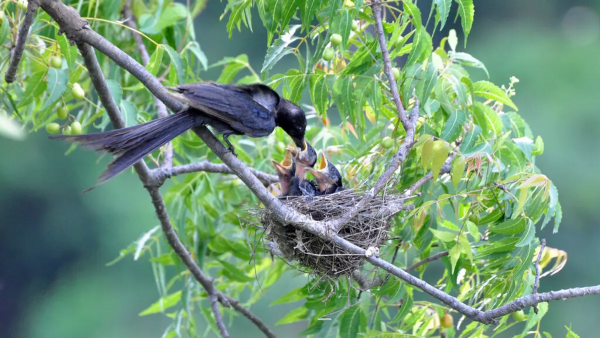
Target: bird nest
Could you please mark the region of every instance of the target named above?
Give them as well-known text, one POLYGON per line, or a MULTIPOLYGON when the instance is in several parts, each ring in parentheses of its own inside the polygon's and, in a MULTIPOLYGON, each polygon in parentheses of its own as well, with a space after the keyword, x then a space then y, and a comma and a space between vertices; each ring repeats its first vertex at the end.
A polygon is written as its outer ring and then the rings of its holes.
MULTIPOLYGON (((280 257, 301 271, 336 278, 344 275, 348 276, 355 270, 360 268, 364 263, 365 256, 352 253, 347 251, 338 245, 308 232, 298 229, 289 224, 282 224, 274 214, 266 207, 253 210, 265 229, 264 243, 269 251, 280 257)), ((391 223, 391 217, 408 208, 404 203, 406 197, 395 195, 376 196, 354 217, 338 232, 338 236, 366 250, 377 253, 379 248, 388 238, 388 233, 391 223)), ((336 219, 345 215, 364 197, 355 190, 348 189, 333 194, 311 197, 291 197, 281 198, 282 203, 302 214, 307 215, 315 221, 328 221, 336 219)))

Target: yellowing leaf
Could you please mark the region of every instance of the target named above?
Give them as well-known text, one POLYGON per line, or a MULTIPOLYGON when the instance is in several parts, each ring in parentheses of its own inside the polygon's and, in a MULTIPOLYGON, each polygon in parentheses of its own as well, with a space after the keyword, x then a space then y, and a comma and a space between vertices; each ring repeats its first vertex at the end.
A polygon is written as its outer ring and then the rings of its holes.
POLYGON ((425 142, 423 145, 421 157, 422 161, 423 168, 426 172, 429 167, 432 159, 433 151, 433 147, 434 141, 433 141, 430 136, 425 142))
POLYGON ((519 189, 523 189, 528 188, 534 186, 542 186, 546 185, 549 181, 548 179, 545 175, 541 174, 534 174, 529 178, 522 183, 518 188, 519 189))
POLYGON ((465 168, 466 164, 464 157, 460 155, 458 155, 454 160, 454 162, 452 170, 452 181, 455 188, 456 189, 464 173, 465 168))
POLYGON ((432 161, 432 172, 434 181, 436 180, 442 167, 448 156, 449 150, 449 146, 447 142, 440 140, 438 140, 433 142, 432 161))

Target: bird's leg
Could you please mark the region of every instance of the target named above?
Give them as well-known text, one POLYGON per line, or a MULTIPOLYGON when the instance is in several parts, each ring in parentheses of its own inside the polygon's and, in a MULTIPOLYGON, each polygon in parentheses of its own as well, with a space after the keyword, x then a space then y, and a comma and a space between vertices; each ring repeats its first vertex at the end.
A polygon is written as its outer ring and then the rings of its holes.
POLYGON ((228 145, 228 148, 227 148, 233 155, 237 157, 238 156, 236 152, 235 153, 235 149, 231 142, 230 142, 228 138, 229 138, 230 134, 223 134, 223 138, 224 142, 228 145))

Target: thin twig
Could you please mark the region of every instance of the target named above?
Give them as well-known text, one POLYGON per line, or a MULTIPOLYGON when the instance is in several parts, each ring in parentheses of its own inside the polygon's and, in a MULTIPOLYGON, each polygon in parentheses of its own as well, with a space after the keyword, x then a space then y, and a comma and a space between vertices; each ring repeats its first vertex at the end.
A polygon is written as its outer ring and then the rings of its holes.
POLYGON ((5 74, 5 80, 7 83, 11 83, 15 81, 18 67, 23 55, 29 31, 33 23, 39 4, 37 0, 33 1, 29 0, 28 3, 28 7, 25 15, 25 19, 23 20, 19 29, 14 47, 11 52, 11 56, 9 65, 5 74))
MULTIPOLYGON (((539 252, 535 265, 536 273, 535 282, 533 288, 533 293, 531 294, 537 294, 539 285, 540 275, 540 266, 539 266, 542 255, 546 245, 546 241, 545 239, 541 239, 540 251, 539 252)), ((538 308, 536 303, 533 307, 534 309, 535 314, 538 314, 538 308)))
MULTIPOLYGON (((155 179, 159 182, 163 182, 168 178, 179 175, 198 172, 205 172, 227 174, 235 174, 226 164, 218 164, 207 161, 202 161, 184 165, 176 166, 169 168, 159 168, 152 170, 155 179)), ((278 177, 261 171, 250 168, 253 174, 266 185, 278 182, 278 177)))
MULTIPOLYGON (((135 31, 132 31, 132 35, 141 57, 142 63, 145 66, 149 63, 150 57, 144 44, 141 36, 136 31, 138 30, 135 16, 131 10, 131 0, 128 0, 126 4, 123 8, 123 13, 126 19, 125 23, 135 31)), ((160 167, 173 167, 173 153, 172 142, 169 142, 163 146, 163 160, 160 167)), ((168 116, 167 108, 159 99, 155 97, 155 104, 157 111, 157 115, 159 118, 168 116)))
POLYGON ((443 251, 438 253, 424 259, 412 265, 406 269, 405 270, 406 272, 410 272, 425 264, 438 259, 442 257, 449 255, 449 251, 443 251))

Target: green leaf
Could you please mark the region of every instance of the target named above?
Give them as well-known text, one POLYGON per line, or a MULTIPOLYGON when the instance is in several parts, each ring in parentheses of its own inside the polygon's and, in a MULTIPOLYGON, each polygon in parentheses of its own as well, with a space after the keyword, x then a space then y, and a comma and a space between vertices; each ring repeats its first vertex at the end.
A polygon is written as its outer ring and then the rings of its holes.
POLYGON ((125 123, 127 127, 137 125, 137 121, 138 111, 137 107, 132 103, 131 102, 126 100, 122 100, 120 104, 121 112, 125 123))
POLYGON ((426 67, 421 74, 421 78, 418 82, 415 89, 417 96, 421 102, 427 102, 437 82, 438 72, 430 58, 427 63, 426 67))
POLYGON ((542 138, 540 137, 542 136, 538 136, 535 141, 535 143, 532 151, 532 155, 534 156, 538 156, 543 154, 544 150, 544 143, 542 138))
POLYGON ((1 24, 0 27, 0 46, 3 45, 10 32, 10 29, 9 24, 7 19, 3 19, 1 24))
POLYGON ((305 319, 308 318, 309 310, 305 307, 304 306, 296 308, 289 313, 277 322, 275 325, 280 325, 297 322, 305 319))
POLYGON ((452 169, 452 181, 455 189, 457 189, 459 183, 464 174, 464 172, 466 165, 465 159, 463 156, 459 155, 454 159, 454 161, 452 169))
POLYGON ((450 232, 432 229, 428 229, 433 233, 434 237, 435 237, 443 242, 452 242, 456 240, 456 234, 450 232))
POLYGON ((502 127, 503 125, 501 120, 497 113, 490 107, 479 102, 475 102, 474 106, 473 117, 473 122, 481 127, 482 131, 482 135, 487 139, 494 139, 502 135, 502 127))
POLYGON ((512 108, 518 111, 518 109, 516 106, 505 92, 494 84, 488 81, 478 81, 473 84, 474 91, 475 95, 476 95, 499 102, 512 108))
POLYGON ((403 7, 405 12, 409 14, 412 19, 413 24, 416 29, 419 30, 423 29, 422 24, 422 16, 421 12, 418 7, 414 4, 412 0, 403 0, 403 7))
POLYGON ((456 0, 459 6, 459 13, 461 17, 461 22, 463 29, 465 37, 465 47, 466 45, 468 36, 471 30, 474 18, 474 9, 473 0, 456 0))
POLYGON ((171 63, 175 70, 178 78, 179 83, 184 83, 184 70, 182 61, 180 56, 173 48, 168 45, 164 44, 166 45, 161 45, 167 52, 171 60, 171 63))
POLYGON ((270 70, 283 56, 294 53, 294 49, 287 46, 301 38, 294 36, 296 30, 301 27, 299 25, 295 25, 290 27, 288 31, 278 39, 268 48, 261 71, 263 73, 270 70))
POLYGON ((221 74, 217 80, 218 83, 228 84, 232 82, 236 75, 242 70, 248 66, 248 59, 246 54, 242 54, 234 58, 227 58, 217 64, 210 66, 213 67, 220 64, 226 60, 228 61, 223 64, 226 64, 221 74))
POLYGON ((326 83, 326 74, 320 74, 315 76, 311 76, 310 81, 310 93, 311 99, 315 108, 320 117, 326 118, 327 114, 328 100, 328 91, 326 83))
POLYGON ((466 115, 464 111, 460 110, 454 110, 448 120, 447 120, 441 135, 442 139, 448 142, 453 142, 459 135, 462 129, 462 125, 466 122, 466 115))
POLYGON ((558 203, 555 215, 553 231, 553 233, 557 233, 558 231, 558 229, 562 220, 562 208, 560 203, 558 203))
POLYGON ((267 30, 268 36, 268 44, 270 44, 273 36, 277 29, 279 23, 281 19, 281 10, 277 10, 278 5, 282 7, 279 0, 261 0, 257 1, 257 5, 259 12, 261 18, 264 26, 267 30))
POLYGON ((116 104, 120 105, 122 98, 123 91, 119 83, 111 79, 107 79, 109 80, 106 80, 106 83, 116 104))
POLYGON ((196 57, 202 66, 204 70, 207 70, 208 62, 208 60, 205 54, 200 47, 200 45, 195 41, 193 41, 188 44, 189 47, 185 47, 190 49, 190 50, 196 57))
POLYGON ((139 316, 145 316, 151 314, 163 312, 167 309, 176 305, 181 299, 182 292, 181 290, 174 293, 161 298, 156 302, 146 309, 139 314, 139 316))
POLYGON ((391 320, 391 323, 395 323, 403 320, 411 311, 413 307, 413 299, 412 292, 408 292, 408 294, 401 306, 395 317, 391 320))
POLYGON ((141 31, 147 34, 156 34, 160 32, 164 29, 171 26, 175 25, 178 21, 183 19, 187 17, 188 13, 187 7, 180 3, 174 2, 164 10, 159 18, 154 25, 139 28, 141 31))
POLYGON ((440 140, 436 140, 433 145, 432 160, 432 172, 434 181, 436 180, 442 167, 448 156, 449 150, 449 145, 447 142, 440 140))
POLYGON ((223 260, 219 260, 219 261, 223 267, 222 273, 226 276, 232 280, 242 282, 250 282, 254 280, 254 278, 253 277, 249 277, 241 270, 232 264, 223 260))
POLYGON ((46 76, 46 71, 41 71, 31 74, 33 75, 28 76, 27 81, 27 86, 24 93, 23 93, 21 101, 18 103, 17 107, 25 106, 31 103, 35 99, 40 97, 46 88, 47 83, 41 80, 46 76))
POLYGON ((468 132, 466 134, 460 147, 461 152, 465 153, 471 151, 482 131, 481 127, 477 125, 474 125, 472 129, 468 132))
POLYGON ((65 91, 67 87, 68 76, 65 71, 54 68, 50 68, 48 71, 47 80, 46 92, 48 96, 46 100, 40 110, 44 110, 49 107, 56 102, 65 91))
POLYGON ((430 57, 433 49, 431 36, 429 34, 423 27, 422 29, 417 29, 417 32, 415 33, 411 51, 409 55, 408 59, 405 64, 404 69, 413 64, 419 62, 421 62, 430 57))
POLYGON ((164 53, 164 49, 159 45, 151 56, 147 65, 146 64, 146 68, 152 75, 156 76, 161 66, 164 53))
POLYGON ((452 273, 454 273, 456 265, 457 262, 460 257, 462 251, 462 247, 460 244, 456 244, 451 250, 450 248, 449 255, 450 259, 452 268, 452 273))
POLYGON ((135 245, 136 247, 134 255, 134 260, 136 260, 140 257, 144 250, 147 241, 151 239, 153 234, 161 228, 159 226, 155 226, 155 227, 145 233, 141 238, 137 240, 135 245))
POLYGON ((62 54, 65 58, 67 62, 68 67, 71 71, 75 69, 77 54, 78 56, 78 51, 76 46, 71 46, 65 34, 55 36, 62 54))
POLYGON ((300 6, 301 13, 302 19, 302 24, 304 29, 308 30, 313 19, 315 14, 319 8, 321 1, 317 0, 306 0, 304 6, 300 6))
POLYGON ((517 219, 511 219, 506 221, 489 227, 489 231, 493 233, 508 235, 514 235, 520 233, 525 229, 526 225, 526 220, 523 218, 519 218, 517 219))
POLYGON ((506 252, 510 251, 514 249, 516 244, 519 240, 519 238, 510 237, 512 238, 505 238, 498 241, 490 245, 486 245, 479 248, 476 257, 476 259, 482 258, 491 254, 496 253, 506 252))
POLYGON ((436 9, 439 14, 440 18, 440 24, 441 22, 440 30, 442 30, 446 22, 450 12, 451 8, 452 0, 435 0, 436 5, 436 9))
POLYGON ((463 65, 475 68, 483 69, 489 79, 489 73, 487 69, 483 63, 469 54, 462 52, 450 52, 450 61, 463 65))
POLYGON ((515 144, 523 153, 528 160, 531 161, 532 151, 534 146, 533 142, 534 141, 527 137, 522 137, 518 138, 513 138, 513 141, 515 144))
POLYGON ((339 337, 358 337, 360 332, 364 332, 366 328, 367 320, 366 316, 362 310, 360 306, 352 306, 341 314, 339 318, 339 337))
POLYGON ((535 232, 536 232, 535 226, 531 220, 527 220, 527 226, 525 229, 525 231, 515 246, 518 247, 522 247, 527 245, 530 244, 535 236, 535 232))

